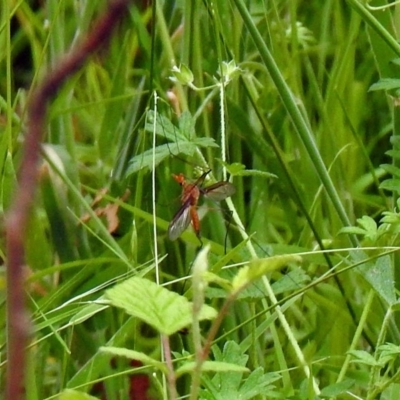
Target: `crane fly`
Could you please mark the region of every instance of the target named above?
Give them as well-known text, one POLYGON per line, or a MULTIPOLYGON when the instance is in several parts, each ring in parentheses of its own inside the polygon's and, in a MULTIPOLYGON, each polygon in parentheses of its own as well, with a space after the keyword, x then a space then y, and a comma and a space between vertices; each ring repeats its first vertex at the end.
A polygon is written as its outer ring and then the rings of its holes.
POLYGON ((218 182, 203 188, 202 185, 206 177, 211 171, 211 169, 201 175, 194 183, 188 183, 182 173, 178 175, 172 175, 175 180, 182 186, 181 203, 182 204, 180 208, 173 218, 169 225, 168 232, 168 236, 170 240, 176 240, 187 228, 191 222, 195 232, 200 241, 200 222, 197 210, 197 206, 200 196, 203 195, 208 198, 215 201, 220 201, 234 194, 236 190, 234 186, 230 183, 225 181, 218 182))

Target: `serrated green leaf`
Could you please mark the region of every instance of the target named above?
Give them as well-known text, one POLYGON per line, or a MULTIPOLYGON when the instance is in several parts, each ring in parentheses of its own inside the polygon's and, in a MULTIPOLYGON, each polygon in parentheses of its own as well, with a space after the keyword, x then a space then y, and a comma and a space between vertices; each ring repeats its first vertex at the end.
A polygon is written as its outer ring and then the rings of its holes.
POLYGON ((352 350, 347 353, 351 355, 355 358, 352 362, 359 363, 372 366, 381 366, 381 364, 369 353, 365 351, 361 350, 352 350))
POLYGON ((400 159, 400 150, 396 150, 392 149, 387 151, 386 150, 385 154, 395 159, 400 159))
POLYGON ((216 158, 216 159, 220 164, 224 166, 230 175, 234 176, 239 174, 239 173, 245 169, 245 165, 240 163, 234 163, 230 164, 224 161, 219 158, 216 158))
POLYGON ((230 341, 226 342, 223 348, 222 354, 220 351, 220 348, 217 346, 213 346, 212 349, 215 360, 220 361, 229 362, 227 363, 232 363, 243 366, 247 363, 248 355, 243 353, 240 348, 239 344, 234 341, 230 340, 230 341))
POLYGON ((372 84, 368 90, 369 91, 390 90, 400 88, 400 79, 388 78, 383 78, 385 79, 381 79, 376 83, 372 84))
POLYGON ((195 121, 190 112, 188 111, 184 111, 181 115, 179 119, 179 127, 181 132, 184 136, 190 140, 195 138, 196 137, 195 130, 195 121))
POLYGON ((324 397, 335 397, 345 393, 354 386, 355 382, 356 381, 352 379, 348 379, 337 383, 335 383, 325 387, 322 389, 320 395, 324 397))
POLYGON ((400 192, 400 179, 387 179, 380 183, 379 188, 396 192, 400 192))
POLYGON ((271 384, 281 378, 280 374, 274 372, 268 373, 264 373, 263 368, 259 367, 252 371, 251 373, 239 390, 239 394, 238 398, 245 400, 254 398, 260 394, 266 394, 266 392, 274 388, 271 384))
POLYGON ((145 354, 141 352, 136 351, 124 348, 109 346, 104 346, 99 349, 101 352, 108 353, 112 354, 112 355, 125 357, 129 359, 140 361, 144 365, 151 366, 156 368, 162 372, 167 374, 167 369, 165 364, 157 360, 152 358, 145 354))
POLYGON ((145 169, 152 170, 153 165, 157 166, 164 160, 169 157, 173 155, 184 154, 192 157, 196 149, 196 145, 191 142, 179 142, 177 143, 164 144, 156 147, 153 155, 153 151, 154 150, 150 149, 132 158, 129 163, 126 173, 126 177, 128 177, 132 174, 141 170, 145 169), (154 165, 153 162, 153 157, 154 155, 154 165))
POLYGON ((235 176, 257 176, 265 178, 278 178, 275 174, 264 171, 258 170, 246 169, 244 164, 238 163, 234 163, 230 164, 221 160, 217 158, 217 159, 226 169, 230 175, 235 176))
MULTIPOLYGON (((238 365, 230 363, 217 361, 205 361, 202 365, 201 372, 233 372, 246 373, 250 371, 248 368, 238 365)), ((184 374, 193 372, 196 367, 196 362, 193 361, 186 363, 177 369, 176 373, 177 377, 181 376, 184 374)))
MULTIPOLYGON (((181 154, 189 156, 193 156, 198 146, 199 147, 204 148, 215 147, 219 147, 212 138, 203 137, 201 138, 196 138, 191 141, 182 141, 174 143, 164 144, 156 147, 154 154, 154 165, 157 166, 164 160, 169 157, 181 154)), ((150 149, 132 158, 129 163, 126 173, 126 177, 140 170, 147 169, 152 170, 153 164, 153 150, 150 149)))
POLYGON ((379 235, 377 223, 369 216, 366 215, 361 218, 357 218, 357 222, 362 228, 356 227, 345 227, 340 230, 339 233, 346 233, 359 234, 364 236, 365 238, 374 242, 378 239, 379 235))
MULTIPOLYGON (((238 343, 234 341, 227 341, 222 350, 215 344, 212 348, 213 356, 216 361, 224 362, 244 367, 248 360, 248 355, 243 352, 242 351, 238 343)), ((229 392, 236 392, 239 388, 243 378, 243 373, 239 371, 221 372, 214 375, 213 381, 220 390, 221 395, 224 396, 229 392)))
MULTIPOLYGON (((191 324, 192 320, 192 304, 185 297, 170 291, 146 279, 134 277, 106 291, 106 296, 114 306, 122 308, 129 314, 134 316, 144 321, 160 332, 166 335, 170 335, 178 331, 191 324)), ((217 314, 216 310, 204 304, 198 316, 199 320, 215 318, 217 314)))
MULTIPOLYGON (((157 114, 156 130, 156 134, 161 137, 165 138, 170 141, 173 142, 183 141, 187 141, 187 139, 183 133, 179 129, 179 128, 172 124, 169 119, 159 114, 157 114)), ((155 115, 153 110, 149 110, 147 113, 146 118, 145 130, 152 133, 154 129, 154 115, 155 115)))
POLYGON ((366 231, 376 232, 377 228, 377 224, 376 224, 375 220, 370 217, 366 215, 365 214, 362 218, 358 218, 357 221, 357 223, 363 227, 366 231))
MULTIPOLYGON (((272 383, 280 378, 280 375, 276 373, 264 374, 263 368, 257 368, 244 380, 242 370, 219 371, 211 378, 207 375, 203 376, 203 381, 206 388, 212 388, 214 399, 242 399, 244 400, 251 399, 260 394, 266 395, 268 391, 273 389, 272 383)), ((247 362, 248 356, 242 352, 239 345, 233 341, 228 341, 225 345, 222 352, 218 346, 213 346, 212 350, 215 359, 223 365, 235 365, 243 368, 247 362)), ((209 390, 202 390, 200 399, 208 399, 209 390)))
POLYGON ((65 390, 59 394, 58 399, 61 400, 99 400, 99 398, 90 395, 86 393, 71 389, 67 389, 65 390))
POLYGON ((395 177, 400 178, 400 168, 397 167, 391 164, 381 164, 380 167, 395 177))
POLYGON ((396 355, 396 356, 400 355, 400 346, 396 345, 392 343, 385 343, 387 344, 380 345, 378 348, 382 355, 386 356, 387 355, 396 355))
MULTIPOLYGON (((180 117, 178 122, 178 126, 176 126, 167 118, 159 114, 157 115, 156 132, 157 135, 166 139, 171 142, 188 142, 192 141, 196 139, 195 128, 195 121, 189 111, 184 111, 180 117)), ((154 129, 154 111, 150 109, 147 113, 145 128, 146 131, 152 133, 154 129)))

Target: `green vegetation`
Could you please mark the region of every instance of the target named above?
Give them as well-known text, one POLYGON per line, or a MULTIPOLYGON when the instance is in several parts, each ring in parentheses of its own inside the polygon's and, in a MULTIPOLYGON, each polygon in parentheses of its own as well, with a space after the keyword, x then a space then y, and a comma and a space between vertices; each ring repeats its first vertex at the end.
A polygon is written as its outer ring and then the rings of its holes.
MULTIPOLYGON (((399 90, 400 86, 399 1, 384 9, 386 1, 333 0, 180 1, 134 2, 103 48, 94 55, 64 85, 48 108, 36 196, 26 232, 26 298, 32 322, 26 365, 26 399, 175 399, 396 399, 400 398, 398 293, 400 264, 397 245, 400 228, 400 137, 399 90), (237 192, 220 202, 199 198, 201 243, 191 226, 172 242, 168 237, 168 226, 181 206, 181 189, 171 175, 182 173, 192 183, 208 170, 203 187, 230 180, 237 192)), ((0 18, 0 118, 1 208, 4 215, 12 204, 27 124, 26 114, 33 88, 46 78, 46 71, 57 66, 61 57, 88 32, 108 2, 97 0, 83 2, 51 0, 44 2, 2 0, 0 18)), ((5 265, 1 270, 0 393, 5 389, 7 363, 5 265)), ((1 240, 1 257, 7 265, 5 240, 1 240)))

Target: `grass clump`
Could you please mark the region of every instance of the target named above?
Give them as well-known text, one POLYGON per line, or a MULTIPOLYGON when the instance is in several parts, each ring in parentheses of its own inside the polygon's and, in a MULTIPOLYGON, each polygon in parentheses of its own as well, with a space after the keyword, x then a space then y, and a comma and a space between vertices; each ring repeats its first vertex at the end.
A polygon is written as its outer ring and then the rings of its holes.
MULTIPOLYGON (((377 11, 378 2, 296 1, 246 2, 235 0, 228 2, 153 2, 152 6, 131 4, 107 43, 67 80, 48 107, 34 204, 25 230, 26 304, 32 322, 24 374, 27 399, 75 398, 202 398, 285 399, 332 398, 393 399, 399 392, 397 363, 400 332, 397 324, 399 202, 398 77, 400 48, 392 25, 399 4, 377 11), (202 176, 201 198, 190 204, 171 175, 181 173, 192 183, 202 176), (181 224, 177 241, 170 241, 167 232, 171 221, 181 224), (193 229, 183 229, 199 213, 201 244, 193 229), (235 193, 222 193, 226 180, 235 186, 235 193)), ((19 188, 17 177, 27 125, 26 111, 34 92, 69 49, 75 47, 107 6, 101 2, 49 2, 44 5, 21 1, 11 6, 4 0, 0 31, 3 53, 0 59, 1 145, 1 208, 6 215, 19 188)), ((7 363, 6 300, 5 271, 3 267, 1 391, 5 388, 7 363)), ((4 240, 1 252, 6 267, 8 258, 4 240)))

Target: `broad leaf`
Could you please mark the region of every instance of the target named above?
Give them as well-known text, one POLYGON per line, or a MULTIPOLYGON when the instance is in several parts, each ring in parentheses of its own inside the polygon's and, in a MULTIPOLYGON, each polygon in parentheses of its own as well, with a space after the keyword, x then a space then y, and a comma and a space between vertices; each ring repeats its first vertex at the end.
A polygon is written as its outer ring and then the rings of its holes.
MULTIPOLYGON (((374 261, 364 263, 358 267, 358 271, 361 273, 374 289, 381 298, 390 305, 394 304, 396 301, 396 296, 394 282, 394 274, 390 256, 386 255, 381 257, 374 261)), ((365 254, 357 252, 352 252, 352 257, 354 261, 360 261, 365 254)))
MULTIPOLYGON (((192 311, 193 305, 185 297, 170 291, 146 279, 134 277, 106 291, 106 296, 114 306, 122 308, 129 314, 134 316, 144 321, 160 332, 166 335, 170 335, 178 331, 191 324, 192 320, 192 311)), ((204 304, 198 316, 199 320, 208 319, 214 319, 217 313, 216 310, 204 304)))

